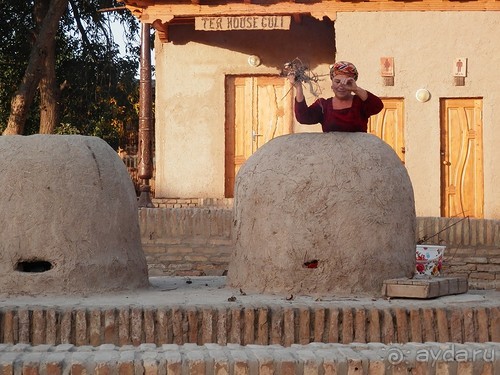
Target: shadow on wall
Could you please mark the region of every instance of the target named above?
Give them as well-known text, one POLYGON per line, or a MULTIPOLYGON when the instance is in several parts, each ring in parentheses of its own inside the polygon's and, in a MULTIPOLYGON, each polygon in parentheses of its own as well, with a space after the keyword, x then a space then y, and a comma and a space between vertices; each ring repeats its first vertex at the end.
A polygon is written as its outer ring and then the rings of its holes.
POLYGON ((190 42, 198 43, 221 48, 250 55, 258 55, 267 66, 281 69, 284 63, 298 57, 312 70, 320 63, 332 63, 335 55, 335 41, 334 22, 326 17, 321 21, 311 17, 303 16, 299 24, 292 19, 290 30, 255 30, 245 31, 241 30, 223 31, 196 31, 194 24, 171 25, 169 29, 169 38, 174 45, 184 45, 190 42))

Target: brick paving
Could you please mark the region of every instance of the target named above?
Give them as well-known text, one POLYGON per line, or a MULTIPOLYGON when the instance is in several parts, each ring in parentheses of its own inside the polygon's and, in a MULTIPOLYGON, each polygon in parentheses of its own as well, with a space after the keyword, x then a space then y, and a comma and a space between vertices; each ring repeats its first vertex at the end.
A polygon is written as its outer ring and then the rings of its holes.
POLYGON ((243 346, 234 344, 223 345, 207 344, 200 346, 193 344, 177 345, 173 344, 158 346, 150 344, 144 344, 137 346, 126 346, 102 345, 98 347, 65 345, 52 346, 48 345, 33 346, 23 345, 0 345, 0 374, 43 374, 50 375, 69 374, 215 374, 374 374, 474 374, 495 375, 500 371, 500 343, 470 344, 441 344, 433 343, 419 344, 389 345, 375 343, 363 344, 354 343, 349 345, 312 343, 307 345, 293 345, 287 348, 277 345, 264 346, 254 345, 243 346))
POLYGON ((335 374, 367 373, 372 374, 420 373, 425 374, 500 374, 500 292, 492 290, 479 290, 427 300, 323 296, 287 296, 254 294, 225 287, 225 277, 151 277, 151 287, 147 290, 100 295, 74 296, 0 296, 0 374, 161 374, 335 374), (446 352, 449 357, 438 357, 446 352))

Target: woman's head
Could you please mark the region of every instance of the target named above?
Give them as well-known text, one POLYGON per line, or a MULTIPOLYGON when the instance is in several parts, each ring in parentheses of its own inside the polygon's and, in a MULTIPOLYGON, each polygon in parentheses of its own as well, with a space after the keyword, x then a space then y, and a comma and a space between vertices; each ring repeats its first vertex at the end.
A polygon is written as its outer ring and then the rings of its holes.
POLYGON ((334 77, 338 75, 343 75, 348 77, 352 77, 355 80, 359 79, 358 78, 358 72, 356 68, 352 63, 345 61, 339 61, 332 65, 332 66, 330 70, 330 78, 333 80, 334 77))

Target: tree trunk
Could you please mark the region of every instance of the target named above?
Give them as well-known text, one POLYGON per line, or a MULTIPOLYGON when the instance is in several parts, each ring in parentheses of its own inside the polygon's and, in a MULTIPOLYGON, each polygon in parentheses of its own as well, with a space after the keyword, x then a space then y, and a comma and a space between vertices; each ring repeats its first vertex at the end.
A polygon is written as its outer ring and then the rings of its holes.
POLYGON ((55 64, 55 45, 48 52, 44 65, 44 74, 40 81, 39 87, 40 93, 40 123, 39 134, 52 134, 58 123, 59 115, 58 101, 59 97, 59 89, 56 83, 55 64))
MULTIPOLYGON (((46 56, 43 60, 42 66, 43 70, 39 85, 40 97, 40 121, 39 134, 52 134, 58 123, 59 114, 58 107, 59 90, 56 84, 55 61, 55 38, 48 40, 46 56)), ((38 5, 35 5, 35 18, 39 29, 41 29, 43 20, 47 14, 50 4, 50 0, 37 0, 38 5)))
POLYGON ((58 30, 58 24, 68 5, 68 0, 51 0, 49 9, 43 21, 41 28, 31 52, 29 61, 23 78, 20 85, 11 102, 11 110, 6 129, 3 131, 3 135, 22 134, 23 132, 28 110, 31 105, 38 85, 44 71, 44 61, 50 48, 50 44, 54 42, 56 34, 58 30))

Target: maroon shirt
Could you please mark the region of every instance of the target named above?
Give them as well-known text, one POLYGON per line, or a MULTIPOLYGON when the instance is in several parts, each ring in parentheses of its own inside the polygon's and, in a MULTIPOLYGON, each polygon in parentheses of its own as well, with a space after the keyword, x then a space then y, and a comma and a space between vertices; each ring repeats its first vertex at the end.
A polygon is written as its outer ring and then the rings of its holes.
POLYGON ((342 132, 367 132, 367 128, 368 118, 372 115, 379 113, 383 108, 383 104, 380 98, 369 92, 368 97, 364 102, 358 95, 354 95, 351 108, 341 109, 333 109, 332 102, 332 98, 326 99, 320 98, 315 101, 311 106, 307 106, 306 100, 299 102, 295 101, 295 115, 298 122, 302 124, 314 124, 321 123, 323 132, 339 131, 342 132))

